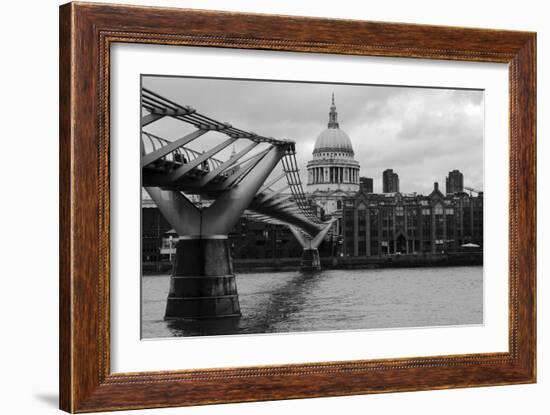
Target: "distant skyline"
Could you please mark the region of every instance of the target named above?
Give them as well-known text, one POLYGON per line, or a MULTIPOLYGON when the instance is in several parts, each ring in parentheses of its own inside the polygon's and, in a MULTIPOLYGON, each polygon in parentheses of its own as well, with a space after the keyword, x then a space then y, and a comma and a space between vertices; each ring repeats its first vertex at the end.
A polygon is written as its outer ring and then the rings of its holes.
MULTIPOLYGON (((311 158, 316 138, 327 126, 331 96, 334 92, 340 128, 348 134, 352 142, 356 159, 361 165, 360 175, 374 179, 374 192, 382 192, 382 172, 389 168, 399 175, 400 192, 429 194, 437 180, 441 191, 445 192, 445 178, 450 170, 459 169, 464 175, 464 185, 483 190, 483 148, 484 114, 483 91, 411 87, 312 83, 144 76, 142 85, 180 104, 191 106, 201 113, 221 121, 226 121, 239 128, 253 131, 261 135, 289 139, 296 142, 297 158, 304 186, 307 182, 306 164, 311 158)), ((148 130, 171 140, 178 138, 189 128, 179 121, 167 118, 150 125, 148 130)), ((223 139, 211 133, 196 140, 190 147, 200 151, 223 139)), ((228 148, 218 157, 226 158, 232 148, 228 148)), ((237 142, 237 150, 246 144, 237 142)))

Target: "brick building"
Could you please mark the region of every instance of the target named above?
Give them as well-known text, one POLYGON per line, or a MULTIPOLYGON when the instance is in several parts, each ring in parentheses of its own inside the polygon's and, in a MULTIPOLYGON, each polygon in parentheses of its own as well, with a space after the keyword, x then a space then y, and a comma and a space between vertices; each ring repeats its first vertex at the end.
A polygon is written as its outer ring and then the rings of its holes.
POLYGON ((457 252, 463 249, 463 245, 471 243, 470 248, 477 246, 483 249, 483 192, 474 197, 462 192, 444 196, 439 190, 438 184, 434 182, 434 188, 430 195, 426 196, 414 194, 391 193, 391 194, 370 193, 360 190, 355 196, 346 198, 343 202, 342 228, 344 241, 344 256, 373 256, 378 255, 446 252, 457 252))

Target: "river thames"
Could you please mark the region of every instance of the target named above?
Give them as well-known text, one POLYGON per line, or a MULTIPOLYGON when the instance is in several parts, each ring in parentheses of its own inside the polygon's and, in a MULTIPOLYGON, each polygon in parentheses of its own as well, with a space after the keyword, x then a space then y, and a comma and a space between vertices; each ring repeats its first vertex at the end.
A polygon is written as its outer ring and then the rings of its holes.
POLYGON ((229 319, 213 322, 185 323, 163 320, 170 279, 169 275, 142 276, 142 338, 158 338, 188 336, 299 332, 441 326, 483 324, 483 266, 454 267, 374 269, 352 270, 326 270, 316 274, 302 274, 298 272, 280 272, 237 274, 237 281, 242 317, 238 319, 229 319))

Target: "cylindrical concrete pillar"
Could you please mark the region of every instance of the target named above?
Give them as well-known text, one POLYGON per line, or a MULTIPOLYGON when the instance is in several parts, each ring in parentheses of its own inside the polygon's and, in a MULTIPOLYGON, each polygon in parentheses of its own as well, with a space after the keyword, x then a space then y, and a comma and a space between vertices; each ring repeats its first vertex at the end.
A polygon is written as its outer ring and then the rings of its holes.
POLYGON ((233 273, 231 255, 227 238, 222 237, 214 239, 182 239, 177 243, 176 254, 171 279, 164 320, 188 320, 211 319, 234 317, 241 317, 240 308, 235 277, 233 273))

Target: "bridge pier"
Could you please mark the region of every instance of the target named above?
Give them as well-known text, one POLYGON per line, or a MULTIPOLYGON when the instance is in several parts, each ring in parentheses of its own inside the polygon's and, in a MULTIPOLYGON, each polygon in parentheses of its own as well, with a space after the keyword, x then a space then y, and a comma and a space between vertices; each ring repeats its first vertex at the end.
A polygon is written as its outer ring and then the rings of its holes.
POLYGON ((227 237, 220 236, 212 239, 182 238, 177 245, 164 320, 192 320, 229 318, 241 316, 235 276, 233 272, 232 261, 227 237))
POLYGON ((317 248, 304 248, 302 254, 301 262, 300 267, 300 271, 305 272, 316 272, 321 270, 321 266, 319 252, 317 248))

